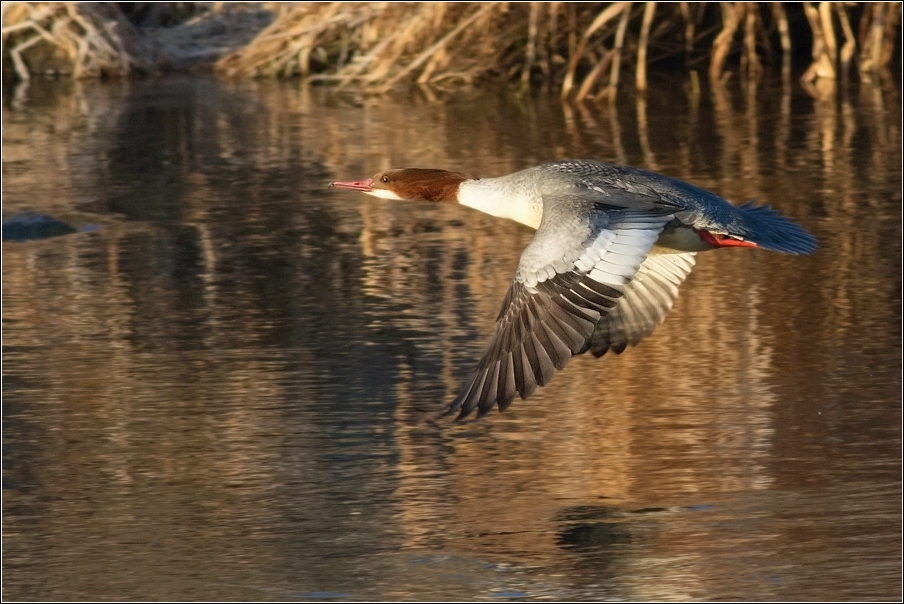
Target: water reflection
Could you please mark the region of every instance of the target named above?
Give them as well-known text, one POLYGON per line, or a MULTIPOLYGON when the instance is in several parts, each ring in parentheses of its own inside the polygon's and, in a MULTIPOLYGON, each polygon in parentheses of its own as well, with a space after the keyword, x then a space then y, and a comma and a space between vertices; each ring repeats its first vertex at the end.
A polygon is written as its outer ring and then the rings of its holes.
POLYGON ((646 101, 607 106, 464 92, 443 100, 358 98, 293 84, 172 79, 121 84, 36 82, 4 112, 4 212, 42 211, 74 225, 99 224, 99 230, 49 240, 3 243, 4 444, 4 591, 10 599, 93 598, 363 598, 550 597, 562 599, 891 598, 900 590, 900 384, 901 129, 899 94, 866 87, 826 101, 791 87, 684 91, 681 84, 653 85, 646 101), (580 357, 531 400, 477 422, 457 424, 436 417, 478 358, 530 230, 456 207, 397 203, 326 191, 329 180, 361 177, 391 166, 421 165, 492 176, 562 157, 591 157, 655 169, 720 192, 730 199, 770 202, 814 231, 824 247, 807 259, 741 251, 701 256, 667 321, 634 351, 601 360, 580 357))

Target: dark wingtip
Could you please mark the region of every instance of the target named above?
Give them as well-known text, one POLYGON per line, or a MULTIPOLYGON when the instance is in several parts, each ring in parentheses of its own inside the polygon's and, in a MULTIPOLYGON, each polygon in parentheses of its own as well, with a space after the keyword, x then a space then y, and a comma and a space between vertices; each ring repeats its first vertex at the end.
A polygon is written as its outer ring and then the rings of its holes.
MULTIPOLYGON (((443 417, 447 417, 452 415, 458 412, 456 416, 453 421, 456 423, 464 423, 472 413, 473 413, 474 409, 462 408, 454 408, 450 407, 443 415, 443 417)), ((477 418, 478 419, 482 418, 482 414, 478 413, 477 418)))
POLYGON ((448 417, 458 412, 455 422, 461 422, 473 412, 475 405, 465 404, 473 384, 467 383, 462 389, 455 398, 449 405, 441 417, 448 417))
MULTIPOLYGON (((447 417, 452 415, 459 410, 460 405, 460 401, 457 400, 453 401, 441 415, 440 417, 447 417)), ((458 419, 460 419, 460 413, 458 419)))
POLYGON ((455 422, 462 422, 466 419, 476 410, 476 419, 479 419, 488 414, 497 405, 482 406, 478 404, 478 400, 470 396, 473 385, 473 381, 467 384, 451 403, 441 417, 447 417, 458 412, 455 422))

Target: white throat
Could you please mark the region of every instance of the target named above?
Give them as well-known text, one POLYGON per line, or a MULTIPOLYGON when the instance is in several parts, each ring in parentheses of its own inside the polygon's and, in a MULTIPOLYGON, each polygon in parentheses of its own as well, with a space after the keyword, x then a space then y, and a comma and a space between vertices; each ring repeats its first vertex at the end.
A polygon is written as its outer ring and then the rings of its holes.
POLYGON ((458 199, 460 204, 476 209, 493 216, 507 218, 536 229, 539 225, 542 217, 542 200, 529 188, 519 186, 507 181, 506 177, 463 181, 459 188, 458 199))
POLYGON ((392 191, 387 189, 373 189, 369 191, 365 191, 367 194, 381 198, 393 200, 402 200, 402 198, 392 191))

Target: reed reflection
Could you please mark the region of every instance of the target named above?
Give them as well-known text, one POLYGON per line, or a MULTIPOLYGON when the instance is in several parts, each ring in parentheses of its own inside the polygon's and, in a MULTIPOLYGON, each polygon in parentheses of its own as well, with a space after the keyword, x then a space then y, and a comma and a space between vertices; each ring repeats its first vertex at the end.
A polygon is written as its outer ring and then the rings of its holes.
MULTIPOLYGON (((4 430, 5 472, 15 486, 4 499, 6 544, 40 563, 56 552, 37 597, 61 594, 182 597, 191 577, 163 591, 147 591, 153 576, 180 569, 204 578, 204 594, 233 596, 218 580, 225 573, 242 580, 402 598, 421 593, 425 572, 385 560, 390 551, 441 551, 515 562, 535 571, 532 589, 567 595, 603 593, 589 570, 605 568, 606 592, 626 598, 721 597, 735 568, 711 565, 750 535, 751 560, 774 545, 796 557, 794 528, 763 495, 787 488, 802 498, 865 475, 884 479, 893 447, 900 353, 893 331, 900 322, 900 126, 896 97, 865 86, 839 103, 815 101, 792 88, 714 89, 699 96, 650 94, 645 103, 559 105, 546 101, 467 93, 440 102, 375 100, 268 81, 227 85, 186 80, 44 92, 33 81, 29 108, 4 111, 4 211, 41 208, 75 223, 102 223, 102 230, 23 245, 4 243, 4 394, 16 415, 4 430), (323 190, 329 180, 405 165, 434 166, 491 176, 562 157, 591 157, 658 170, 740 200, 771 202, 815 231, 824 249, 809 259, 741 251, 701 257, 665 323, 635 350, 600 360, 580 357, 530 401, 462 426, 435 418, 481 352, 521 252, 533 234, 523 227, 451 206, 425 206, 334 195, 323 190), (737 500, 745 515, 726 541, 684 507, 737 500), (616 520, 566 520, 581 505, 611 510, 616 520), (104 578, 122 559, 137 569, 135 578, 104 578), (562 548, 589 541, 599 547, 562 548)), ((437 594, 487 595, 446 575, 437 563, 437 594)), ((755 581, 764 600, 795 594, 755 581)), ((832 527, 818 523, 809 530, 826 540, 832 527)))

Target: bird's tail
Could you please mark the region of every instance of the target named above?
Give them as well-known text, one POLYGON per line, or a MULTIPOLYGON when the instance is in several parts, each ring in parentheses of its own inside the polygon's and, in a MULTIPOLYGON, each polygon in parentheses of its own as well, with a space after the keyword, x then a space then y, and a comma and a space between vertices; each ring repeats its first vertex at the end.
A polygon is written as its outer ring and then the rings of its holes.
POLYGON ((745 232, 744 239, 753 243, 762 248, 778 252, 793 254, 812 254, 818 247, 818 240, 805 229, 791 220, 781 215, 769 205, 755 206, 753 200, 738 207, 745 232))

